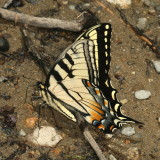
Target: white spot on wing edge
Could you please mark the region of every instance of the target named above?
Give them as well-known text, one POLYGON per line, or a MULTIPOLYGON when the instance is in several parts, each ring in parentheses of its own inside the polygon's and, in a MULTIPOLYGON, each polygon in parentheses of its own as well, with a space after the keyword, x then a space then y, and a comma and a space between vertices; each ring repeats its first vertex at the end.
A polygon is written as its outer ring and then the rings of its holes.
POLYGON ((112 95, 112 99, 115 100, 115 95, 116 91, 114 89, 111 94, 112 95))
POLYGON ((108 24, 104 27, 107 29, 109 29, 109 25, 108 24))

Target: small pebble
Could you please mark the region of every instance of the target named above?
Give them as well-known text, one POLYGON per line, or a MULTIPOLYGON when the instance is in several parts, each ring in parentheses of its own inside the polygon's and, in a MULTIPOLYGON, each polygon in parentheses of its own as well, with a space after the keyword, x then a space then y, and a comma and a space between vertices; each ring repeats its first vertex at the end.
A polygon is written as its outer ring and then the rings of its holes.
POLYGON ((63 0, 60 2, 64 5, 68 5, 68 0, 63 0))
POLYGON ((131 72, 134 76, 136 72, 134 71, 131 72))
POLYGON ((152 62, 157 73, 160 73, 160 61, 152 61, 152 62))
POLYGON ((35 125, 38 119, 37 117, 29 117, 31 118, 27 118, 25 121, 25 125, 29 128, 33 128, 35 125))
POLYGON ((76 8, 77 7, 73 4, 72 4, 68 6, 70 8, 68 9, 75 10, 76 8))
POLYGON ((108 158, 110 160, 117 160, 111 153, 108 158))
POLYGON ((123 104, 125 104, 129 101, 127 99, 123 99, 119 101, 123 104))
POLYGON ((134 65, 136 63, 133 61, 128 61, 127 64, 130 65, 134 65))
POLYGON ((155 9, 149 9, 148 12, 150 15, 156 15, 156 13, 155 9))
POLYGON ((145 6, 150 6, 150 0, 142 0, 143 4, 147 5, 145 6))
POLYGON ((139 90, 135 92, 135 98, 140 100, 147 99, 151 96, 151 92, 147 90, 139 90))
POLYGON ((115 69, 119 70, 121 68, 118 64, 117 66, 116 64, 115 69))
POLYGON ((22 128, 19 132, 19 135, 22 136, 26 136, 26 134, 22 128))
POLYGON ((105 138, 107 139, 111 139, 113 136, 113 134, 105 134, 105 138))
POLYGON ((133 127, 125 127, 127 128, 123 128, 121 132, 123 135, 130 136, 136 133, 135 132, 135 131, 133 127))
POLYGON ((56 145, 61 139, 62 141, 62 137, 58 134, 57 134, 55 129, 53 127, 47 126, 41 126, 40 128, 36 128, 31 135, 28 136, 28 140, 37 145, 43 146, 47 146, 52 147, 56 145))
POLYGON ((0 37, 0 51, 4 52, 9 50, 9 44, 6 38, 2 37, 0 37))
POLYGON ((153 82, 153 79, 148 79, 148 82, 153 82))
POLYGON ((147 18, 139 18, 136 26, 141 30, 144 30, 146 28, 147 24, 147 18))

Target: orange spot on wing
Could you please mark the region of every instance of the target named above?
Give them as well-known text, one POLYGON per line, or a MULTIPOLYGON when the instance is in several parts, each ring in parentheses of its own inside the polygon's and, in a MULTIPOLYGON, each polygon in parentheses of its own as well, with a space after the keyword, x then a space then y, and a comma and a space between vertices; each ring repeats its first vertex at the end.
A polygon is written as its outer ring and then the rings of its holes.
POLYGON ((99 129, 103 129, 104 131, 105 128, 102 124, 98 126, 99 129))
POLYGON ((111 130, 115 127, 114 126, 115 125, 110 126, 110 130, 111 130))
POLYGON ((108 106, 108 101, 106 100, 104 100, 104 105, 107 106, 108 106))
POLYGON ((88 80, 87 82, 87 86, 90 87, 92 86, 90 82, 88 80))
POLYGON ((100 93, 100 92, 97 88, 95 91, 98 96, 100 93))

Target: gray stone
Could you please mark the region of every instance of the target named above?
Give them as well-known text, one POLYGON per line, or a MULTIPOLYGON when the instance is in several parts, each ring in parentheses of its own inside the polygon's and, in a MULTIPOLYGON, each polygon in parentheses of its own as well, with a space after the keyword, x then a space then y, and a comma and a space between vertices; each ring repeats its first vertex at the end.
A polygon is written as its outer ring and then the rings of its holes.
POLYGON ((123 135, 130 136, 136 133, 135 132, 135 131, 133 127, 125 127, 127 128, 123 128, 121 132, 123 135))
POLYGON ((139 90, 135 92, 135 98, 140 100, 147 99, 151 96, 151 92, 147 90, 139 90))
POLYGON ((141 30, 144 30, 146 28, 147 24, 147 18, 139 18, 136 26, 141 30))

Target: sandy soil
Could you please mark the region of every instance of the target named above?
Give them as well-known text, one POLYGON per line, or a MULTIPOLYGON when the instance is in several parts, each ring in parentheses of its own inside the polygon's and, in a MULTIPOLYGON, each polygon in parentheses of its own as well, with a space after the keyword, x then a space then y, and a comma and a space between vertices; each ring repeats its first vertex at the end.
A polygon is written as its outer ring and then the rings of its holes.
MULTIPOLYGON (((156 160, 160 159, 160 127, 157 120, 160 116, 160 101, 159 97, 160 93, 159 87, 160 85, 159 76, 151 65, 147 68, 146 59, 153 60, 157 59, 155 55, 134 33, 121 19, 119 14, 113 5, 108 5, 104 8, 94 0, 92 2, 84 0, 79 0, 71 1, 67 4, 62 3, 62 1, 42 0, 33 5, 24 1, 24 7, 18 7, 17 10, 26 14, 39 16, 59 18, 60 19, 71 20, 77 17, 81 13, 72 7, 79 5, 79 9, 86 1, 91 5, 86 7, 98 18, 100 22, 107 22, 111 23, 113 28, 112 39, 112 58, 110 74, 114 85, 118 92, 118 96, 120 100, 128 100, 123 109, 126 115, 145 123, 145 125, 133 125, 140 140, 135 140, 131 137, 123 136, 120 133, 115 135, 112 139, 106 139, 104 134, 100 132, 97 128, 90 126, 91 133, 96 140, 103 152, 108 158, 108 153, 113 155, 118 160, 123 160, 127 159, 136 160, 156 160), (150 98, 146 100, 137 100, 134 96, 134 92, 142 89, 149 90, 152 94, 150 98), (117 74, 126 78, 122 84, 115 78, 117 74), (132 158, 128 158, 134 153, 134 147, 138 150, 132 158), (149 75, 145 75, 148 68, 149 75)), ((22 35, 20 28, 24 25, 20 25, 0 19, 0 33, 6 36, 11 47, 7 53, 12 55, 12 59, 0 55, 0 76, 9 77, 9 81, 0 83, 0 108, 16 108, 11 114, 16 120, 16 126, 4 126, 4 115, 0 115, 0 159, 14 159, 18 160, 38 159, 77 160, 96 160, 97 158, 89 145, 84 139, 77 125, 55 111, 54 112, 54 118, 51 113, 51 109, 47 107, 41 107, 41 113, 37 112, 41 102, 43 101, 39 100, 30 101, 36 93, 36 89, 35 85, 37 81, 45 81, 45 77, 42 72, 29 55, 23 51, 24 45, 22 35), (36 126, 30 127, 26 125, 25 120, 31 117, 38 117, 38 126, 45 125, 55 126, 57 121, 59 127, 58 131, 63 136, 63 140, 54 148, 35 146, 26 140, 27 134, 30 134, 36 126), (26 136, 21 136, 19 133, 22 128, 26 134, 26 136)), ((34 45, 38 52, 42 53, 51 64, 54 63, 55 58, 70 44, 71 44, 80 33, 74 33, 66 31, 51 29, 51 30, 28 27, 28 31, 34 45)), ((160 6, 159 0, 154 0, 154 5, 146 6, 139 0, 134 0, 132 4, 129 8, 124 10, 124 12, 130 22, 135 25, 137 22, 138 18, 144 17, 148 20, 145 34, 152 39, 158 38, 159 42, 160 32, 160 21, 158 18, 159 13, 154 9, 156 4, 160 6), (152 9, 156 12, 151 13, 152 9)), ((2 7, 6 0, 0 0, 0 6, 2 7)))

